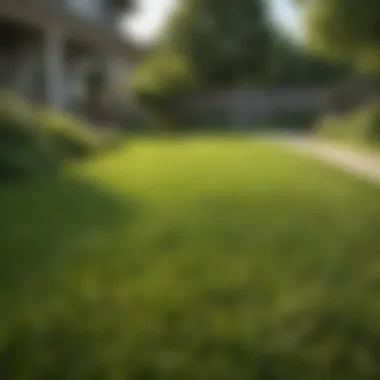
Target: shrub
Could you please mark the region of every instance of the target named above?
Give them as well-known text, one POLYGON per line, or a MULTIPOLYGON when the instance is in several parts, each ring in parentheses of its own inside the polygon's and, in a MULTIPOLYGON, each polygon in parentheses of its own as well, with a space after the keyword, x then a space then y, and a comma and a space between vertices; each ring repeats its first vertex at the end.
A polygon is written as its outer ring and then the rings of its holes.
POLYGON ((380 104, 377 103, 357 108, 354 112, 342 115, 328 115, 319 120, 315 127, 317 135, 326 138, 338 140, 344 142, 359 144, 364 144, 370 146, 380 146, 380 104))
POLYGON ((373 144, 377 145, 380 144, 380 102, 372 105, 361 108, 355 112, 353 114, 350 118, 349 128, 352 134, 352 138, 356 141, 356 140, 366 142, 372 145, 373 144))
POLYGON ((13 96, 3 95, 0 100, 0 179, 24 177, 38 174, 55 169, 64 161, 85 156, 96 150, 100 145, 100 139, 92 132, 88 130, 72 117, 58 114, 54 112, 35 107, 13 96))
POLYGON ((318 136, 331 139, 337 139, 342 138, 345 131, 342 126, 346 124, 344 116, 340 115, 336 115, 332 114, 333 115, 328 115, 324 116, 317 121, 315 125, 315 131, 318 136))
POLYGON ((196 87, 196 81, 195 76, 185 59, 175 54, 168 52, 162 52, 151 57, 143 64, 137 73, 133 85, 133 90, 140 105, 148 111, 155 122, 161 125, 172 127, 176 122, 176 99, 180 96, 196 87))
POLYGON ((70 157, 79 158, 84 157, 93 152, 100 146, 100 138, 92 131, 83 127, 76 119, 68 115, 60 115, 50 111, 44 111, 42 115, 43 131, 45 136, 47 136, 48 142, 56 151, 61 157, 70 157))

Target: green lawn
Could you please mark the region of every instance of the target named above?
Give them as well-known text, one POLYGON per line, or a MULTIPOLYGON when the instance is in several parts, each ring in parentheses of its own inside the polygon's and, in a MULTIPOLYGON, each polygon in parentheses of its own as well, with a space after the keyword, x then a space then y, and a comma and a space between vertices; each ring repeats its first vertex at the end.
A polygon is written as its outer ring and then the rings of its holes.
POLYGON ((380 188, 358 180, 311 159, 299 156, 272 143, 239 139, 175 139, 156 141, 134 141, 118 152, 77 166, 63 168, 60 176, 36 182, 1 186, 0 194, 0 379, 51 379, 140 380, 283 379, 316 380, 379 379, 380 365, 376 359, 380 349, 380 188))

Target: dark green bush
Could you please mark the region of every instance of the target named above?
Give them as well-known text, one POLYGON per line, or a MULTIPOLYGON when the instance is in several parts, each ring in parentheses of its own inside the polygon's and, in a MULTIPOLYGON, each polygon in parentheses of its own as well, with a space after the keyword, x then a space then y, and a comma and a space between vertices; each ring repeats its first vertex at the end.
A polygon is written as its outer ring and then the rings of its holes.
POLYGON ((90 130, 85 128, 74 118, 67 115, 60 115, 52 112, 46 111, 42 115, 43 133, 47 138, 48 142, 60 156, 65 158, 68 157, 79 158, 84 157, 94 152, 100 146, 100 139, 95 133, 90 130))
POLYGON ((153 123, 158 125, 162 128, 174 128, 179 125, 176 113, 176 100, 180 96, 196 87, 196 81, 195 76, 185 59, 175 54, 168 52, 152 55, 141 67, 137 73, 133 85, 133 89, 137 100, 142 107, 152 119, 153 123))
POLYGON ((358 111, 354 112, 350 119, 350 128, 353 138, 358 141, 367 143, 371 145, 380 145, 380 102, 372 105, 361 108, 358 111))
POLYGON ((95 133, 88 130, 73 118, 33 106, 13 96, 3 95, 0 100, 0 179, 25 177, 44 173, 51 170, 55 170, 61 163, 67 160, 84 157, 93 152, 100 146, 100 140, 95 133))

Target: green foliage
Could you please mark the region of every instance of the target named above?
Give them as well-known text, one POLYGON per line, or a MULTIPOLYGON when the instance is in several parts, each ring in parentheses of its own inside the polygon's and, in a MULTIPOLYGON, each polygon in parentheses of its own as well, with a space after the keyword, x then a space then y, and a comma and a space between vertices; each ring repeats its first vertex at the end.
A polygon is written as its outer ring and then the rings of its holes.
POLYGON ((177 54, 166 52, 158 52, 149 57, 147 61, 142 64, 134 78, 133 88, 137 99, 153 117, 156 122, 173 125, 175 118, 175 107, 177 97, 196 88, 197 83, 195 75, 188 64, 187 60, 177 54))
POLYGON ((340 64, 330 59, 328 60, 294 44, 288 39, 280 35, 275 37, 273 45, 271 58, 269 67, 268 80, 268 84, 276 86, 321 86, 334 84, 346 78, 351 73, 347 65, 340 64))
POLYGON ((50 111, 34 107, 19 99, 10 96, 4 95, 0 101, 0 178, 12 178, 33 175, 56 169, 61 164, 68 159, 84 157, 93 152, 100 146, 100 139, 73 118, 50 111))
POLYGON ((316 130, 319 136, 334 139, 340 141, 376 147, 380 147, 380 107, 378 103, 376 103, 358 109, 351 113, 340 115, 330 116, 322 118, 316 127, 316 130))
POLYGON ((0 188, 0 373, 2 379, 22 380, 165 379, 208 380, 212 379, 335 380, 379 379, 380 367, 377 357, 380 343, 380 277, 379 190, 313 160, 295 155, 267 142, 210 138, 178 141, 136 141, 123 151, 67 169, 60 177, 0 188))
POLYGON ((347 74, 348 69, 342 65, 324 59, 307 51, 287 38, 271 23, 269 15, 268 4, 262 0, 219 1, 215 0, 186 0, 181 2, 170 20, 159 44, 157 49, 167 49, 178 52, 190 62, 203 86, 208 89, 221 88, 263 86, 271 85, 320 85, 329 83, 347 74))
POLYGON ((347 123, 348 118, 340 114, 332 114, 330 115, 326 115, 322 117, 316 122, 315 127, 315 131, 316 135, 321 137, 335 140, 338 139, 345 140, 348 129, 348 121, 347 123))
POLYGON ((308 20, 310 39, 311 44, 314 49, 323 53, 329 56, 345 60, 361 70, 380 71, 380 1, 374 0, 295 0, 302 6, 308 20))
POLYGON ((358 138, 369 143, 376 145, 380 147, 380 104, 378 103, 373 105, 367 106, 360 109, 352 116, 350 123, 353 124, 353 128, 357 128, 358 138))
POLYGON ((182 55, 188 60, 193 67, 202 85, 209 88, 220 87, 228 87, 232 85, 260 83, 264 79, 263 74, 267 71, 268 61, 270 54, 271 34, 266 6, 262 0, 219 1, 215 0, 187 0, 180 3, 172 17, 163 36, 161 44, 182 55))

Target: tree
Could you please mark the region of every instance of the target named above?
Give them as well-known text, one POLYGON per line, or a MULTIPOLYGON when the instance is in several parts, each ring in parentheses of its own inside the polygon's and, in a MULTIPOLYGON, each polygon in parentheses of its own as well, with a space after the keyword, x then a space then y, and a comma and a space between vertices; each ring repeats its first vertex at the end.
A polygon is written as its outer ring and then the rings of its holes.
POLYGON ((380 71, 380 0, 294 0, 301 8, 307 19, 309 39, 311 47, 324 54, 351 62, 361 70, 369 70, 380 71))
POLYGON ((156 121, 167 125, 171 124, 175 125, 175 101, 178 96, 192 89, 196 88, 197 84, 196 78, 187 60, 183 57, 176 54, 165 51, 157 51, 142 64, 138 70, 134 78, 133 87, 134 92, 138 101, 149 111, 156 121))
POLYGON ((161 48, 167 49, 179 54, 189 61, 201 83, 206 87, 213 88, 232 86, 244 83, 259 83, 267 69, 270 56, 271 32, 266 7, 263 0, 238 0, 232 1, 210 0, 183 0, 174 13, 164 33, 160 44, 161 48))
POLYGON ((232 1, 210 0, 182 0, 178 5, 155 48, 148 59, 142 64, 136 76, 134 86, 135 94, 142 104, 151 111, 154 116, 165 123, 175 120, 175 106, 178 96, 195 88, 211 89, 220 88, 228 88, 245 84, 256 84, 263 80, 268 69, 268 61, 270 57, 271 32, 264 0, 238 0, 232 1))
POLYGON ((349 74, 349 70, 348 65, 324 58, 292 42, 290 39, 278 34, 274 40, 270 65, 270 72, 268 82, 273 85, 290 85, 303 86, 328 85, 344 78, 349 74))

